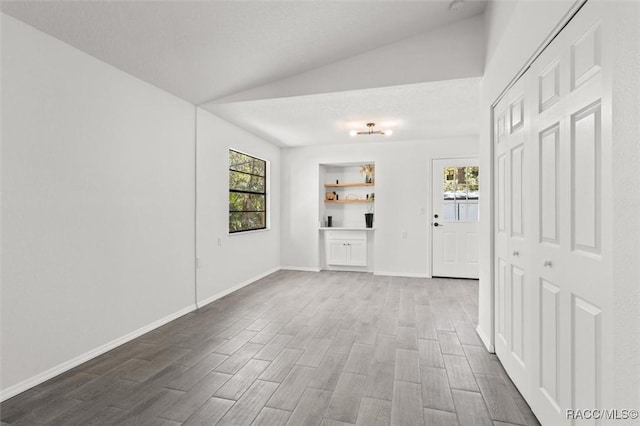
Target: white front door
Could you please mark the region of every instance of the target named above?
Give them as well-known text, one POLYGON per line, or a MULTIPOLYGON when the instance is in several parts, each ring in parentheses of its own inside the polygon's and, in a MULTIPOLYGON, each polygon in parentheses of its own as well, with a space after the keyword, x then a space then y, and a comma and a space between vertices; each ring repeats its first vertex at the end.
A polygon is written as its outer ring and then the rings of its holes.
POLYGON ((437 277, 472 278, 477 279, 479 271, 478 255, 479 233, 479 171, 477 159, 439 159, 433 160, 433 196, 432 229, 433 233, 432 262, 432 276, 437 277))

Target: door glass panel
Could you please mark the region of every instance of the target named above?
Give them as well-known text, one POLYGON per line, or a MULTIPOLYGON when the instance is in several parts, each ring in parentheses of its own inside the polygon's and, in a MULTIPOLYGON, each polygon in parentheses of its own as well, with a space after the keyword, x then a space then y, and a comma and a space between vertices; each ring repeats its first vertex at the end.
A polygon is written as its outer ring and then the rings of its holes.
POLYGON ((443 203, 442 220, 446 222, 479 222, 479 166, 465 166, 463 167, 445 167, 443 175, 443 203))

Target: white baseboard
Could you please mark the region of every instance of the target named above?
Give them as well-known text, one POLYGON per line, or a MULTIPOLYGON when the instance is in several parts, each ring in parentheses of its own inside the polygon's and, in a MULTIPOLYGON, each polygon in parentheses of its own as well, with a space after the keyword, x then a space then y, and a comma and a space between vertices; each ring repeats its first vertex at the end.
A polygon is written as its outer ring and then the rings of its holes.
POLYGON ((364 266, 360 267, 356 266, 328 266, 323 270, 327 271, 342 272, 351 272, 368 273, 372 273, 372 271, 368 270, 368 267, 364 266))
POLYGON ((397 272, 375 271, 374 271, 373 275, 386 276, 406 277, 413 278, 430 278, 429 274, 423 273, 413 273, 397 272))
MULTIPOLYGON (((85 362, 109 351, 165 324, 193 311, 197 308, 195 304, 184 308, 163 318, 149 324, 123 336, 56 366, 8 388, 0 390, 0 402, 10 398, 33 387, 69 370, 85 362)), ((249 279, 222 292, 218 293, 199 302, 197 306, 201 307, 277 271, 282 268, 276 267, 249 279)))
POLYGON ((239 284, 224 290, 224 291, 217 293, 202 300, 197 302, 197 307, 201 308, 225 296, 246 286, 277 271, 281 269, 281 267, 276 267, 271 269, 270 269, 265 272, 246 280, 239 284))
POLYGON ((490 353, 495 353, 495 347, 492 345, 490 340, 479 325, 476 327, 476 331, 485 346, 490 353))
POLYGON ((283 266, 279 269, 286 270, 299 271, 314 272, 320 272, 321 270, 320 268, 308 267, 288 266, 283 266))
POLYGON ((73 368, 87 361, 105 353, 163 325, 195 310, 196 305, 189 306, 140 328, 123 336, 78 356, 70 360, 64 362, 39 374, 5 389, 0 390, 0 401, 4 401, 35 386, 44 382, 73 368))

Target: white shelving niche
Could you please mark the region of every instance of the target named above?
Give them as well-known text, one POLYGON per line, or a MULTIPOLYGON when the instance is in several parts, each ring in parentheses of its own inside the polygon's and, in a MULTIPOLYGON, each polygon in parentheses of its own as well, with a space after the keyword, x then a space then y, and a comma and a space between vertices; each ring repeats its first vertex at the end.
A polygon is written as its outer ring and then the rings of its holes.
POLYGON ((319 242, 320 264, 322 269, 331 270, 373 272, 374 252, 375 206, 375 173, 371 182, 367 182, 366 178, 361 172, 361 167, 368 164, 375 165, 373 161, 362 161, 357 163, 319 164, 319 229, 320 235, 319 242), (374 213, 374 223, 372 228, 366 228, 365 213, 374 213), (332 217, 332 226, 328 227, 328 217, 332 217), (332 197, 327 197, 327 193, 331 193, 332 197))

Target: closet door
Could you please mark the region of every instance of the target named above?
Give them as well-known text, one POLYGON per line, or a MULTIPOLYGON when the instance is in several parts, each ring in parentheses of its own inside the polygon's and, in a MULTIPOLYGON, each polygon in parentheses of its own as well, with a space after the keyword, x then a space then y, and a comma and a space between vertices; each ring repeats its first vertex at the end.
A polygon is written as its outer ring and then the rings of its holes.
POLYGON ((535 405, 542 424, 569 424, 565 410, 569 408, 602 408, 607 389, 603 382, 602 365, 607 365, 609 351, 604 351, 609 336, 603 332, 611 314, 612 292, 607 284, 611 279, 611 225, 610 193, 602 189, 612 187, 611 154, 611 116, 610 87, 605 91, 603 76, 606 72, 606 58, 602 48, 607 15, 601 3, 588 3, 537 60, 530 70, 536 81, 537 109, 532 128, 537 145, 534 172, 537 206, 533 213, 537 225, 531 270, 534 275, 538 289, 537 311, 539 328, 534 344, 540 348, 537 366, 535 405))
POLYGON ((561 33, 534 63, 528 73, 533 74, 536 94, 535 112, 532 118, 532 137, 534 146, 532 153, 534 190, 532 194, 534 207, 532 214, 535 225, 534 245, 532 249, 532 275, 535 281, 534 301, 537 321, 533 344, 539 348, 534 370, 534 390, 532 406, 536 406, 536 413, 542 423, 561 424, 567 423, 562 407, 568 407, 566 384, 569 378, 571 365, 567 346, 562 342, 569 342, 570 336, 565 326, 569 321, 566 299, 566 280, 571 279, 562 266, 562 259, 567 251, 568 233, 570 225, 568 214, 571 194, 569 186, 570 172, 567 165, 571 157, 569 150, 569 137, 563 101, 568 92, 568 71, 563 40, 565 33, 561 33))
POLYGON ((531 338, 532 332, 532 312, 530 303, 531 283, 529 264, 531 258, 530 179, 529 153, 530 149, 530 112, 533 99, 529 92, 529 78, 526 74, 513 86, 494 111, 495 145, 495 169, 497 186, 496 221, 495 227, 496 231, 496 326, 496 351, 507 371, 519 388, 523 395, 527 394, 531 375, 529 371, 531 338))
POLYGON ((542 424, 599 424, 592 420, 567 420, 566 409, 600 409, 614 406, 611 380, 603 374, 603 366, 613 366, 611 323, 613 291, 609 285, 612 275, 612 221, 611 194, 604 188, 613 188, 611 161, 611 84, 607 66, 606 37, 616 23, 608 18, 604 3, 588 2, 545 50, 494 110, 494 165, 496 184, 495 264, 496 324, 496 354, 542 424), (507 116, 507 144, 502 146, 501 116, 507 116), (506 211, 505 220, 499 217, 506 211))
POLYGON ((506 96, 494 107, 493 118, 493 126, 494 160, 493 164, 495 188, 494 209, 494 272, 495 339, 495 350, 504 365, 506 364, 510 343, 511 330, 510 325, 511 321, 509 272, 510 268, 510 259, 508 253, 508 236, 509 218, 507 206, 509 202, 508 196, 509 190, 507 175, 508 161, 507 155, 508 135, 507 120, 508 122, 507 106, 508 100, 506 96))
POLYGON ((531 104, 532 97, 529 89, 529 79, 526 74, 512 87, 508 94, 508 115, 507 170, 508 187, 507 204, 509 218, 508 235, 508 249, 509 267, 507 272, 509 277, 510 340, 508 360, 508 371, 514 381, 520 384, 522 394, 527 395, 530 377, 529 368, 530 358, 526 352, 530 350, 531 338, 531 308, 530 304, 531 280, 529 269, 531 240, 530 195, 531 184, 529 166, 530 148, 531 104))

